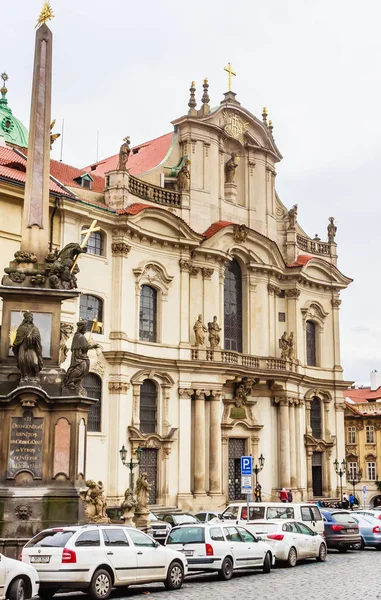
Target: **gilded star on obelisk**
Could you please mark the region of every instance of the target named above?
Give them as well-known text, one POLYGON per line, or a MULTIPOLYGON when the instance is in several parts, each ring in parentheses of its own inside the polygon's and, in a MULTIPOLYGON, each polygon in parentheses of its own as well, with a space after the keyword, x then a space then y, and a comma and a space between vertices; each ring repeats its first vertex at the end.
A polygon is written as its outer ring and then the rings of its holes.
POLYGON ((46 1, 43 6, 36 25, 35 27, 36 29, 50 20, 53 19, 54 15, 53 11, 49 2, 46 1))

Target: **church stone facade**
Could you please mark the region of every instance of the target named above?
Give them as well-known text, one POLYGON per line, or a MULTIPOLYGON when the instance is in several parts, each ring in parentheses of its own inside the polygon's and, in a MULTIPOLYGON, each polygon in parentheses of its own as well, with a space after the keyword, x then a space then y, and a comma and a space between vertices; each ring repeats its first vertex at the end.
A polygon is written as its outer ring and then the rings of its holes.
MULTIPOLYGON (((88 319, 92 340, 101 346, 91 352, 91 372, 85 383, 89 394, 101 400, 89 419, 87 455, 87 477, 104 482, 110 506, 118 504, 128 483, 128 472, 118 456, 123 443, 128 449, 128 461, 139 446, 143 448, 140 470, 146 471, 152 484, 151 503, 190 509, 222 508, 228 500, 241 499, 239 457, 251 453, 256 464, 261 453, 266 461, 259 476, 263 499, 277 499, 279 487, 292 488, 295 500, 336 496, 338 483, 332 461, 345 455, 343 390, 347 387, 340 364, 339 316, 341 291, 352 281, 338 270, 333 219, 328 228, 328 241, 310 237, 298 226, 296 205, 288 211, 275 190, 276 166, 281 159, 265 109, 261 120, 240 105, 233 92, 227 92, 216 109, 209 106, 208 85, 205 81, 201 108, 197 110, 193 83, 187 115, 173 121, 173 133, 127 150, 128 160, 125 170, 116 156, 79 170, 51 160, 51 234, 52 248, 81 240, 81 232, 95 219, 100 230, 90 236, 87 255, 80 256, 78 281, 83 296, 63 303, 63 321, 74 325, 79 317, 88 319)), ((2 235, 2 262, 5 266, 18 248, 22 200, 22 167, 13 172, 16 163, 22 165, 22 150, 1 146, 0 155, 7 170, 0 185, 0 209, 8 212, 7 225, 2 235)))

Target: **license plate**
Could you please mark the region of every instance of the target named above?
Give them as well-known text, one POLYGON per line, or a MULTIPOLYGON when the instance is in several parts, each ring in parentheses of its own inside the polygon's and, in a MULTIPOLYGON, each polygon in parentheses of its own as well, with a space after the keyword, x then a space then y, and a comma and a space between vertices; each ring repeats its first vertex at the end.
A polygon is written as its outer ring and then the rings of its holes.
POLYGON ((39 564, 46 564, 50 562, 50 556, 42 555, 40 556, 30 556, 30 563, 39 564))
POLYGON ((358 532, 354 529, 347 529, 347 533, 355 533, 358 532))
POLYGON ((187 556, 193 556, 194 552, 193 550, 183 550, 184 555, 187 556))

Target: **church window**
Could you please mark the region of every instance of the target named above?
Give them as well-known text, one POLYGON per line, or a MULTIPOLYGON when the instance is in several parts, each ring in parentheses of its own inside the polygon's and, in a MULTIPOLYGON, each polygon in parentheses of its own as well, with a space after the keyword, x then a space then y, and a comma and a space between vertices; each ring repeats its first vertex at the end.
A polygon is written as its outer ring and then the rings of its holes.
POLYGON ((228 350, 233 350, 238 352, 242 352, 242 279, 241 270, 239 264, 236 260, 231 260, 225 270, 224 297, 224 347, 228 350))
POLYGON ((74 181, 80 185, 82 187, 88 189, 92 189, 93 179, 88 173, 79 176, 75 178, 74 177, 74 181))
POLYGON ((356 479, 358 468, 357 462, 349 462, 348 465, 348 477, 349 481, 352 480, 356 479))
MULTIPOLYGON (((92 232, 89 237, 86 245, 87 249, 87 253, 100 256, 104 256, 104 234, 100 231, 92 232)), ((85 234, 81 234, 82 239, 85 234)), ((87 227, 83 227, 82 229, 87 229, 87 227)))
POLYGON ((367 469, 367 479, 370 481, 375 481, 376 479, 376 462, 368 462, 366 463, 367 469))
POLYGON ((316 354, 316 324, 312 321, 308 320, 306 323, 306 337, 307 359, 307 366, 317 366, 316 354))
POLYGON ((348 444, 355 444, 356 442, 356 427, 354 426, 349 426, 347 430, 347 436, 348 444))
POLYGON ((157 293, 155 289, 146 285, 141 286, 140 301, 139 330, 139 339, 143 341, 153 342, 157 342, 157 293))
POLYGON ((102 383, 100 378, 97 374, 90 373, 84 378, 83 382, 83 386, 86 390, 89 398, 94 398, 98 399, 98 402, 90 407, 88 415, 88 432, 101 432, 101 416, 102 394, 102 383))
POLYGON ((322 434, 321 419, 321 402, 318 397, 314 397, 311 402, 310 419, 310 423, 312 431, 312 434, 315 438, 320 439, 322 434))
POLYGON ((366 443, 369 444, 374 444, 375 442, 374 430, 374 426, 366 426, 366 443))
POLYGON ((279 312, 278 315, 278 321, 281 322, 285 322, 286 320, 286 314, 283 312, 279 312))
POLYGON ((142 384, 140 390, 140 429, 143 434, 152 433, 156 432, 157 424, 157 389, 155 383, 149 379, 145 379, 142 384))
POLYGON ((95 296, 91 295, 83 294, 80 299, 80 319, 87 321, 87 330, 91 331, 94 319, 99 322, 103 323, 103 301, 99 298, 95 296))

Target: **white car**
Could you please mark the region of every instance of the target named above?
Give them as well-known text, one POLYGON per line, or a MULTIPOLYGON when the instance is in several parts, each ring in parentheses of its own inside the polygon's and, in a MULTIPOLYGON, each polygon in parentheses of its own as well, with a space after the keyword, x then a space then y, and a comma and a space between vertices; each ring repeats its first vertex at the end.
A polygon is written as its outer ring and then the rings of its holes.
POLYGON ((4 556, 0 553, 0 600, 27 600, 38 594, 39 586, 39 577, 35 568, 30 565, 25 565, 16 560, 4 556))
POLYGON ((320 562, 325 562, 327 555, 327 548, 325 540, 323 536, 314 531, 304 523, 298 521, 280 519, 282 520, 269 520, 255 523, 256 534, 271 545, 277 561, 285 561, 288 567, 294 567, 298 560, 303 560, 307 558, 315 558, 320 562))
POLYGON ((269 544, 256 538, 253 534, 243 527, 232 525, 212 524, 200 524, 194 525, 185 525, 172 528, 166 540, 166 546, 182 552, 187 558, 189 571, 217 571, 221 579, 226 580, 231 579, 234 569, 260 569, 265 573, 269 573, 274 563, 275 558, 273 550, 269 544))
POLYGON ((34 565, 38 571, 40 582, 39 596, 44 599, 50 598, 59 590, 85 590, 94 600, 106 600, 113 587, 154 582, 163 582, 167 589, 177 589, 181 587, 188 568, 184 555, 162 546, 144 533, 134 528, 116 525, 85 525, 48 529, 44 530, 31 539, 23 548, 21 558, 23 562, 34 565))

